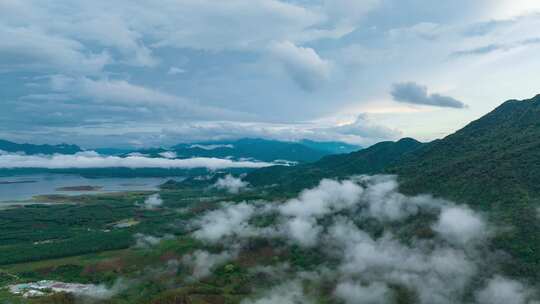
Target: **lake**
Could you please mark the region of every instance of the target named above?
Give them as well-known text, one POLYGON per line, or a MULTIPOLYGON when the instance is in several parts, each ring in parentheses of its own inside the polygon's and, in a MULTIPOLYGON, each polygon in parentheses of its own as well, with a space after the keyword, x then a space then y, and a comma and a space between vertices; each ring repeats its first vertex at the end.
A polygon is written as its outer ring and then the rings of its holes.
POLYGON ((137 191, 148 191, 157 190, 159 185, 171 179, 181 180, 183 178, 175 177, 151 177, 129 178, 86 178, 78 175, 58 174, 37 174, 33 175, 0 176, 0 202, 4 202, 28 200, 37 195, 57 194, 68 195, 94 194, 112 192, 137 191), (91 190, 98 189, 95 191, 91 190))

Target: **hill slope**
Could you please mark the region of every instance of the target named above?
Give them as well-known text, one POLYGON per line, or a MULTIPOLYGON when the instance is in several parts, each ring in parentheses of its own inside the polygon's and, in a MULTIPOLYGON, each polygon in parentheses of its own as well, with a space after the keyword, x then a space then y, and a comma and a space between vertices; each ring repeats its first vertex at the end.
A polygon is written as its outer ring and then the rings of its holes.
MULTIPOLYGON (((394 166, 390 166, 386 171, 400 175, 407 191, 418 192, 428 191, 448 197, 478 201, 481 197, 491 200, 510 195, 523 195, 536 196, 540 195, 540 94, 533 99, 522 101, 511 100, 506 102, 490 113, 453 134, 426 145, 394 166)), ((485 201, 486 207, 492 206, 495 202, 485 201)))
POLYGON ((293 168, 267 168, 254 171, 247 176, 247 180, 255 185, 280 184, 282 189, 300 190, 317 178, 328 177, 343 177, 348 175, 381 173, 398 174, 401 191, 410 194, 429 193, 469 205, 475 209, 484 211, 497 225, 500 230, 492 245, 508 252, 516 259, 507 259, 507 273, 540 278, 540 247, 540 94, 532 99, 520 101, 514 100, 507 101, 490 113, 443 139, 426 144, 419 144, 409 139, 409 145, 402 146, 403 140, 396 143, 382 143, 356 153, 327 157, 319 162, 293 168))
POLYGON ((509 100, 490 113, 448 137, 431 143, 407 157, 395 166, 391 166, 385 171, 400 175, 402 191, 412 193, 428 192, 447 198, 466 203, 477 209, 485 211, 505 232, 499 233, 494 243, 496 247, 511 253, 518 260, 508 261, 507 270, 518 275, 540 276, 537 271, 540 267, 540 221, 539 217, 540 203, 540 94, 531 99, 522 101, 509 100))
POLYGON ((308 187, 315 186, 322 178, 343 177, 358 174, 372 174, 379 173, 390 164, 394 164, 407 154, 416 150, 422 146, 422 143, 410 138, 405 138, 396 142, 381 142, 370 147, 353 153, 338 155, 329 155, 314 163, 304 164, 292 167, 275 166, 256 170, 247 175, 245 179, 253 185, 258 186, 262 186, 274 184, 278 184, 289 190, 299 190, 308 187))

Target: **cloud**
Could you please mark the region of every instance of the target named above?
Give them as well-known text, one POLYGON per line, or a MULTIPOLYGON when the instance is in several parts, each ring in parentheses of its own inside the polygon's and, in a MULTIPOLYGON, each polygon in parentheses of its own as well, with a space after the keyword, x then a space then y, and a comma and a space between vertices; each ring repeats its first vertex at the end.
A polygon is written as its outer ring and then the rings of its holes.
POLYGON ((323 85, 330 76, 331 66, 330 62, 321 58, 314 49, 305 47, 300 47, 288 41, 287 41, 273 43, 270 48, 270 53, 283 64, 286 70, 292 78, 299 86, 305 90, 311 91, 316 89, 323 85))
POLYGON ((243 236, 250 231, 250 227, 247 221, 255 212, 255 208, 252 206, 244 203, 233 205, 228 205, 223 208, 207 213, 195 223, 201 228, 193 233, 195 237, 202 240, 213 243, 221 241, 225 238, 239 235, 243 236))
POLYGON ((186 72, 187 71, 181 68, 175 67, 170 67, 167 73, 167 74, 171 75, 175 75, 182 74, 186 72))
POLYGON ((163 202, 159 194, 153 194, 146 198, 143 204, 143 207, 148 210, 153 210, 158 208, 162 206, 163 204, 163 202))
POLYGON ((481 55, 491 53, 496 51, 501 50, 507 49, 507 47, 503 45, 497 44, 490 44, 488 45, 479 47, 471 49, 457 51, 452 53, 451 56, 456 57, 466 56, 471 55, 481 55))
POLYGON ((101 80, 94 80, 87 78, 82 78, 77 84, 79 85, 78 92, 82 95, 91 97, 100 102, 113 102, 129 104, 157 105, 160 104, 170 105, 184 103, 186 102, 178 97, 141 86, 135 85, 123 80, 109 80, 105 79, 101 80))
POLYGON ((297 281, 293 281, 291 282, 287 282, 281 285, 275 287, 265 292, 262 296, 257 299, 253 299, 243 300, 241 304, 284 304, 307 303, 315 303, 304 295, 302 285, 297 281))
MULTIPOLYGON (((224 121, 239 125, 248 123, 255 128, 217 129, 202 140, 236 133, 246 137, 254 132, 271 138, 280 127, 288 129, 279 132, 281 137, 339 138, 367 145, 384 139, 353 135, 370 131, 359 128, 345 132, 315 130, 314 124, 342 113, 360 114, 365 106, 375 110, 387 107, 382 95, 393 82, 416 74, 435 83, 450 83, 460 98, 470 100, 477 113, 491 111, 491 106, 481 100, 501 100, 531 96, 537 88, 531 81, 518 81, 511 88, 499 87, 483 90, 495 81, 504 83, 506 79, 530 79, 540 62, 534 54, 538 45, 534 43, 539 18, 534 14, 502 20, 492 10, 530 12, 525 3, 510 6, 502 1, 450 1, 429 5, 397 0, 371 1, 340 0, 336 1, 235 0, 216 3, 210 0, 167 1, 157 4, 123 0, 82 2, 61 0, 57 3, 29 0, 25 1, 0 1, 0 81, 2 85, 3 110, 0 114, 0 136, 16 140, 43 141, 74 141, 89 147, 105 144, 125 147, 130 142, 150 141, 159 145, 165 132, 185 123, 196 129, 199 122, 210 121, 216 125, 224 121), (490 45, 516 46, 512 50, 481 57, 462 56, 457 60, 447 60, 452 51, 472 50, 490 45), (46 84, 49 75, 64 75, 76 80, 59 92, 46 84), (178 73, 179 68, 190 72, 173 77, 167 73, 178 73), (471 92, 489 92, 489 96, 477 97, 471 92)), ((380 120, 403 129, 405 135, 429 140, 452 131, 450 120, 474 113, 435 113, 423 116, 410 113, 393 113, 380 120), (436 126, 427 130, 416 126, 436 126)))
POLYGON ((427 105, 439 107, 461 108, 465 108, 467 106, 464 103, 451 97, 433 93, 434 94, 428 94, 427 87, 418 84, 414 82, 407 82, 401 83, 394 84, 391 93, 395 101, 409 103, 414 104, 427 105))
POLYGON ((181 169, 206 168, 213 170, 231 168, 259 168, 273 165, 272 163, 245 161, 233 161, 228 159, 210 158, 171 159, 161 158, 152 158, 141 156, 130 156, 126 157, 108 156, 103 156, 93 152, 83 152, 73 155, 64 155, 58 154, 50 156, 40 155, 24 155, 4 153, 0 155, 0 168, 37 168, 60 169, 73 168, 73 169, 96 168, 113 168, 117 167, 130 168, 161 168, 170 169, 174 168, 181 169))
POLYGON ((300 218, 319 217, 339 211, 355 205, 359 201, 360 195, 364 189, 353 181, 346 180, 342 182, 327 179, 323 179, 317 187, 302 191, 298 198, 292 199, 283 204, 279 209, 281 213, 287 216, 300 218))
MULTIPOLYGON (((247 137, 256 137, 279 140, 290 141, 298 141, 304 139, 309 139, 319 141, 333 141, 337 140, 355 144, 368 145, 385 140, 394 140, 401 137, 401 132, 397 130, 388 128, 377 124, 365 114, 361 114, 353 123, 336 126, 332 124, 323 124, 319 122, 292 124, 245 122, 222 121, 216 122, 196 122, 179 124, 178 126, 168 128, 163 132, 167 139, 179 141, 189 139, 192 141, 209 140, 226 140, 237 139, 247 137)), ((227 148, 222 146, 194 145, 195 147, 204 148, 227 148)))
POLYGON ((438 220, 433 227, 433 230, 442 235, 446 239, 451 242, 463 245, 472 241, 485 238, 488 234, 488 227, 482 218, 476 213, 467 207, 459 206, 444 207, 438 220))
POLYGON ((380 5, 382 1, 380 0, 354 1, 356 0, 323 0, 323 6, 326 13, 333 21, 339 24, 346 25, 354 25, 358 22, 365 17, 366 14, 373 10, 380 5))
MULTIPOLYGON (((392 303, 405 293, 416 303, 428 304, 448 304, 465 302, 471 291, 469 287, 475 282, 485 282, 485 286, 475 293, 481 304, 488 303, 498 295, 492 295, 496 289, 504 299, 533 299, 528 288, 518 284, 503 284, 496 288, 482 276, 489 269, 494 270, 491 262, 497 258, 487 248, 490 235, 484 233, 487 224, 480 215, 467 207, 426 195, 410 196, 399 193, 395 176, 360 176, 341 181, 324 180, 316 187, 302 191, 298 197, 281 202, 261 202, 223 203, 219 209, 210 211, 193 221, 194 229, 193 236, 206 243, 223 246, 224 253, 247 246, 252 239, 282 240, 286 244, 306 247, 323 255, 325 261, 331 260, 334 264, 329 270, 324 263, 311 266, 316 269, 308 273, 295 271, 293 267, 284 272, 281 268, 260 270, 266 273, 277 273, 280 280, 298 280, 315 284, 335 282, 333 296, 345 303, 392 303), (417 222, 436 232, 434 237, 408 237, 403 239, 403 220, 412 221, 420 212, 424 216, 417 222), (252 218, 268 216, 276 220, 264 227, 252 225, 252 218), (384 229, 375 233, 364 227, 372 225, 384 229)), ((279 285, 269 291, 261 294, 245 303, 271 303, 279 299, 280 303, 287 303, 289 292, 272 292, 284 287, 279 285)), ((292 294, 309 302, 308 298, 301 288, 292 294)))
POLYGON ((194 145, 190 145, 189 148, 197 148, 205 150, 213 150, 221 148, 225 148, 232 149, 234 148, 234 146, 230 144, 212 144, 208 145, 200 144, 192 144, 194 145))
POLYGON ((168 159, 174 159, 178 157, 177 153, 176 153, 172 151, 167 151, 159 153, 160 156, 168 159))
POLYGON ((63 292, 75 295, 81 301, 85 303, 93 303, 97 300, 107 300, 111 298, 126 289, 129 285, 122 279, 117 279, 112 286, 109 287, 104 284, 97 285, 91 284, 68 283, 49 280, 44 280, 31 283, 18 284, 7 286, 10 292, 25 297, 33 297, 47 295, 54 293, 59 293, 63 292))
POLYGON ((153 119, 156 115, 168 117, 173 112, 176 118, 181 117, 188 117, 191 119, 207 119, 213 117, 219 117, 231 119, 243 119, 253 117, 248 114, 228 110, 212 106, 202 105, 186 98, 144 86, 135 84, 122 79, 111 79, 107 78, 99 79, 94 79, 87 77, 71 77, 63 75, 53 75, 51 78, 51 88, 57 92, 61 92, 68 95, 73 98, 78 98, 95 103, 103 112, 103 105, 111 107, 116 106, 122 109, 121 113, 125 113, 131 110, 135 112, 139 117, 148 114, 153 119))
POLYGON ((317 223, 316 219, 311 217, 293 217, 286 220, 282 231, 287 235, 289 239, 303 247, 313 247, 317 245, 320 235, 323 230, 317 223))
POLYGON ((226 175, 225 177, 221 178, 220 177, 214 185, 216 188, 228 191, 229 193, 236 194, 247 187, 248 187, 248 183, 244 181, 243 182, 241 178, 236 178, 231 175, 226 175))
POLYGON ((181 259, 183 263, 191 267, 192 267, 192 279, 200 279, 210 275, 212 270, 224 264, 235 257, 237 253, 229 252, 222 252, 218 254, 214 254, 203 250, 198 250, 185 256, 181 259))
MULTIPOLYGON (((412 244, 411 246, 404 245, 391 235, 387 234, 378 239, 374 239, 354 226, 348 229, 352 234, 338 238, 338 242, 343 242, 344 237, 349 239, 340 245, 343 250, 343 261, 340 268, 346 278, 363 274, 362 278, 370 282, 392 282, 406 287, 415 292, 419 299, 418 303, 455 303, 454 299, 463 296, 466 288, 476 273, 477 267, 474 260, 470 259, 461 249, 443 248, 426 249, 419 245, 412 244)), ((329 240, 337 235, 331 234, 329 240)), ((344 225, 339 222, 335 225, 344 225)))
POLYGON ((329 130, 346 136, 355 136, 366 139, 382 139, 386 140, 399 138, 402 135, 400 131, 379 125, 375 124, 369 119, 368 115, 363 113, 358 115, 356 119, 351 123, 338 126, 339 127, 329 128, 329 130))
POLYGON ((540 38, 536 37, 528 38, 519 41, 515 41, 508 43, 504 44, 498 43, 494 43, 473 48, 461 50, 453 52, 450 56, 455 58, 456 57, 461 57, 479 55, 483 55, 492 53, 500 51, 507 52, 515 49, 522 48, 526 46, 532 46, 540 44, 540 38))
POLYGON ((376 177, 371 177, 367 180, 368 186, 365 192, 364 191, 363 201, 367 202, 367 211, 368 215, 381 221, 394 221, 401 220, 417 213, 420 207, 427 207, 430 203, 434 201, 432 197, 426 196, 408 197, 398 192, 398 184, 394 177, 390 176, 374 176, 376 177))
POLYGON ((100 53, 94 53, 86 48, 83 44, 76 40, 61 36, 55 35, 49 35, 40 29, 33 27, 10 27, 0 24, 0 65, 1 69, 16 71, 32 71, 36 70, 44 72, 62 72, 90 74, 95 74, 99 72, 108 64, 112 61, 109 54, 104 51, 100 53))
POLYGON ((532 304, 537 302, 529 302, 528 300, 531 294, 530 290, 520 282, 512 280, 499 276, 495 276, 487 282, 486 286, 476 294, 476 298, 479 304, 525 304, 529 303, 532 304))
POLYGON ((385 283, 375 282, 370 284, 364 285, 359 284, 351 282, 343 282, 338 284, 335 291, 335 295, 342 300, 347 304, 363 303, 368 304, 384 304, 390 302, 391 295, 391 291, 385 283))
POLYGON ((135 233, 134 236, 136 242, 135 245, 136 248, 143 248, 143 249, 152 247, 157 245, 163 240, 169 240, 174 239, 174 235, 167 234, 161 237, 151 236, 153 235, 148 235, 140 233, 135 233))
MULTIPOLYGON (((202 1, 190 1, 176 2, 166 6, 170 18, 163 20, 155 19, 151 22, 164 26, 162 31, 156 34, 159 41, 153 45, 161 47, 166 46, 172 46, 178 48, 191 48, 209 50, 236 49, 255 49, 263 47, 271 40, 278 38, 305 38, 308 28, 322 21, 325 17, 314 11, 298 5, 281 1, 271 0, 257 0, 253 1, 239 0, 216 3, 212 1, 206 0, 202 1), (249 26, 260 25, 260 30, 255 32, 249 30, 249 26), (180 27, 190 29, 183 31, 173 31, 175 27, 180 27), (242 11, 242 14, 235 14, 231 12, 242 11), (264 24, 260 24, 261 20, 264 20, 264 24), (171 21, 175 26, 171 27, 171 21)), ((151 10, 163 11, 163 6, 152 6, 151 10)))

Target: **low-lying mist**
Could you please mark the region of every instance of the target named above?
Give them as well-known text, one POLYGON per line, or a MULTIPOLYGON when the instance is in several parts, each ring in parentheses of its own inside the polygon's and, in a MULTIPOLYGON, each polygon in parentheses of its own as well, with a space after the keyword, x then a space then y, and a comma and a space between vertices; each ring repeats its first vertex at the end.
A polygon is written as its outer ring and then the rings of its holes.
POLYGON ((190 268, 192 280, 200 279, 211 274, 212 270, 238 258, 258 241, 273 244, 275 250, 285 252, 294 248, 319 255, 320 259, 301 269, 287 263, 271 263, 254 267, 250 270, 275 279, 272 287, 257 291, 254 296, 242 303, 314 303, 323 294, 338 302, 348 303, 423 303, 427 304, 464 303, 492 304, 496 303, 529 304, 537 303, 538 295, 525 281, 505 277, 497 267, 501 259, 509 258, 503 252, 490 252, 490 241, 497 232, 490 224, 485 216, 463 205, 426 195, 408 196, 400 193, 396 176, 360 176, 341 181, 322 180, 317 187, 302 191, 297 197, 283 202, 247 201, 238 203, 223 202, 218 209, 208 211, 192 221, 192 236, 207 245, 221 248, 219 252, 199 250, 183 258, 182 263, 190 268))
POLYGON ((183 159, 175 159, 168 155, 162 158, 153 158, 140 155, 134 155, 125 157, 113 156, 104 156, 92 151, 82 152, 72 155, 63 154, 47 155, 29 155, 14 153, 8 153, 0 151, 0 168, 6 169, 13 168, 36 168, 59 169, 75 169, 98 168, 130 168, 134 169, 143 168, 187 169, 200 168, 206 168, 213 170, 231 168, 258 168, 276 165, 273 163, 243 160, 236 161, 229 159, 198 157, 183 159))

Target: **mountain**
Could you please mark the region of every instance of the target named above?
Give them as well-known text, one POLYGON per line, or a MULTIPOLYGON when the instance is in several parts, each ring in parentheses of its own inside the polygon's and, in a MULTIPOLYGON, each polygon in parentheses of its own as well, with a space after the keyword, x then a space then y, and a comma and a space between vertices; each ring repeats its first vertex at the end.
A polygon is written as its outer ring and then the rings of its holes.
POLYGON ((395 142, 383 142, 360 151, 348 154, 328 156, 315 163, 289 168, 272 167, 256 170, 248 175, 247 179, 257 185, 272 183, 286 183, 284 176, 295 175, 288 179, 309 179, 313 176, 322 177, 341 177, 354 174, 390 173, 399 175, 405 191, 418 193, 428 192, 447 197, 472 201, 487 198, 476 204, 482 204, 485 208, 494 206, 496 202, 487 200, 509 195, 532 196, 540 196, 540 94, 532 99, 520 101, 514 100, 507 101, 490 113, 445 138, 424 144, 408 138, 395 142))
POLYGON ((244 180, 255 186, 266 186, 274 184, 278 184, 283 186, 288 190, 298 190, 314 186, 323 178, 327 178, 344 177, 357 174, 372 174, 379 173, 390 164, 395 163, 408 154, 420 148, 423 144, 411 138, 405 138, 395 142, 381 142, 370 147, 353 153, 337 155, 329 155, 314 163, 301 164, 293 167, 275 166, 259 169, 248 174, 244 180))
POLYGON ((501 249, 511 254, 513 258, 507 259, 505 266, 508 273, 540 277, 537 271, 540 267, 540 167, 540 94, 531 99, 522 101, 514 100, 507 101, 488 114, 449 136, 426 144, 421 144, 411 139, 402 140, 395 143, 381 143, 355 153, 327 157, 318 162, 293 168, 281 168, 273 167, 255 170, 245 178, 256 186, 280 184, 280 191, 296 191, 322 177, 341 177, 357 174, 395 174, 399 176, 401 192, 411 194, 428 193, 468 205, 477 210, 483 211, 501 230, 494 240, 494 250, 501 249))
POLYGON ((408 191, 417 192, 429 191, 446 197, 462 199, 482 205, 486 208, 492 208, 501 202, 501 197, 518 196, 538 197, 540 193, 540 94, 532 99, 521 101, 513 100, 507 101, 490 113, 445 138, 426 145, 394 166, 389 166, 386 171, 400 175, 404 186, 408 191))
POLYGON ((135 149, 119 148, 97 148, 92 150, 102 155, 117 156, 127 154, 133 151, 135 149))
POLYGON ((414 193, 427 192, 468 204, 474 208, 485 211, 505 232, 498 235, 494 242, 518 259, 518 263, 508 262, 507 268, 514 273, 540 277, 536 270, 540 268, 540 190, 540 94, 531 99, 521 101, 513 100, 507 101, 490 113, 455 133, 441 140, 432 142, 395 165, 387 168, 387 172, 398 174, 401 180, 401 186, 404 191, 414 193))
MULTIPOLYGON (((316 161, 327 155, 334 154, 338 150, 347 151, 358 147, 338 142, 319 142, 311 141, 289 142, 256 138, 246 138, 232 141, 219 141, 203 142, 174 145, 170 150, 175 152, 178 156, 183 158, 194 157, 215 157, 220 158, 231 157, 235 159, 253 159, 261 161, 269 161, 284 160, 302 163, 316 161)), ((159 153, 165 152, 160 150, 159 153)))
POLYGON ((0 140, 0 150, 8 152, 23 152, 28 155, 41 154, 56 154, 54 153, 63 154, 74 154, 83 150, 75 145, 62 144, 58 145, 47 145, 21 144, 16 143, 4 140, 0 140))
POLYGON ((305 139, 300 141, 300 143, 310 148, 317 150, 325 151, 331 154, 341 154, 354 152, 362 149, 362 147, 357 145, 353 145, 342 142, 336 141, 326 141, 322 142, 305 139))

